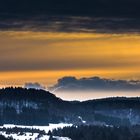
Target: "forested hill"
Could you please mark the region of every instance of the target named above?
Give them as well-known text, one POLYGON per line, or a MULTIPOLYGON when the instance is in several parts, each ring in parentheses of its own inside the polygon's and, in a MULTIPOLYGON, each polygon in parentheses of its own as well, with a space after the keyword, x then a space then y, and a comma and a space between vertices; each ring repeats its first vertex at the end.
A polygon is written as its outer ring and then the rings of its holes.
POLYGON ((3 124, 12 124, 35 125, 46 125, 49 123, 61 123, 59 122, 67 123, 80 124, 87 123, 85 124, 107 125, 131 125, 139 124, 140 122, 140 98, 129 98, 121 97, 101 99, 81 102, 77 101, 65 101, 57 97, 48 91, 31 89, 15 88, 7 88, 5 89, 0 89, 0 123, 3 124))
POLYGON ((89 106, 95 108, 101 108, 99 107, 106 109, 128 109, 126 108, 135 109, 140 109, 140 97, 133 97, 129 98, 125 97, 112 97, 108 98, 99 99, 84 101, 80 104, 84 106, 89 106))
POLYGON ((45 125, 49 123, 50 122, 55 123, 59 122, 62 118, 61 115, 57 114, 56 110, 58 109, 63 110, 64 104, 68 104, 67 103, 49 92, 48 91, 31 89, 15 88, 11 88, 13 87, 10 88, 0 89, 0 123, 3 124, 8 123, 30 125, 36 124, 41 125, 45 125))
POLYGON ((53 100, 54 101, 60 100, 62 99, 58 98, 53 94, 48 91, 43 90, 39 89, 38 90, 36 89, 29 89, 18 87, 16 88, 10 87, 8 88, 4 88, 0 89, 0 96, 1 100, 7 99, 7 100, 11 99, 9 100, 25 100, 38 101, 49 100, 49 101, 53 100))

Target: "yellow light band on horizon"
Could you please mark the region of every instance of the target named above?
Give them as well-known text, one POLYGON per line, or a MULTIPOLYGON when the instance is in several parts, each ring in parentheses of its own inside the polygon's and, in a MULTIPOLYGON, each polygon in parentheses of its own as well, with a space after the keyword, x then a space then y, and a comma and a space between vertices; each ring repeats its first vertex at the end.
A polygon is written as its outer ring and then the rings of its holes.
POLYGON ((112 34, 90 33, 64 33, 54 32, 56 33, 48 32, 32 32, 10 31, 0 31, 0 85, 21 85, 27 82, 38 82, 42 83, 46 85, 50 85, 56 83, 57 79, 66 76, 75 76, 79 77, 100 76, 109 78, 136 79, 140 79, 140 34, 112 34))

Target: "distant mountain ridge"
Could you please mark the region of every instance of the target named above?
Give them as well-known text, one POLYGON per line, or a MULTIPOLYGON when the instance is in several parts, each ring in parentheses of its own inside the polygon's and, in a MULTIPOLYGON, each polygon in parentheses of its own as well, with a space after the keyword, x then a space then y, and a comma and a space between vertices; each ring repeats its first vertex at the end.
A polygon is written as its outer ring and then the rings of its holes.
POLYGON ((94 100, 79 102, 81 101, 65 101, 57 97, 48 91, 31 89, 15 88, 8 88, 4 89, 0 89, 0 125, 5 124, 40 125, 46 125, 49 123, 58 123, 62 122, 64 123, 83 124, 108 125, 131 125, 140 124, 140 98, 128 98, 122 97, 110 98, 94 100))

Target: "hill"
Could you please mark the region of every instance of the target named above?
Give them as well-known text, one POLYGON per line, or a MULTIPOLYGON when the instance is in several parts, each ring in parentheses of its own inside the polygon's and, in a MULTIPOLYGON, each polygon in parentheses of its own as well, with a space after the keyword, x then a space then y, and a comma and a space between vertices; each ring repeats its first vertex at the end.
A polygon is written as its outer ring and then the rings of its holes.
POLYGON ((57 97, 48 91, 31 89, 15 88, 0 89, 0 124, 9 124, 32 125, 46 125, 49 123, 59 123, 61 122, 65 123, 82 124, 107 125, 134 125, 140 123, 140 98, 129 98, 121 97, 101 99, 81 102, 77 101, 65 101, 57 97))

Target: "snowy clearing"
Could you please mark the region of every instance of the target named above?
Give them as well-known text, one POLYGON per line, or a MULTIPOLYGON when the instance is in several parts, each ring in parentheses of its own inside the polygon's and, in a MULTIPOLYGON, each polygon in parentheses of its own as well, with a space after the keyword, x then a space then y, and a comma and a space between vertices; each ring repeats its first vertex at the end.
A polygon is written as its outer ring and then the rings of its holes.
POLYGON ((2 127, 8 128, 12 128, 16 127, 23 128, 28 128, 33 129, 31 128, 35 129, 44 130, 47 134, 49 130, 52 131, 54 129, 62 128, 71 126, 74 124, 70 124, 60 123, 58 124, 49 124, 49 126, 26 126, 20 125, 6 124, 2 126, 0 126, 0 128, 4 128, 2 127))
MULTIPOLYGON (((0 126, 0 128, 4 128, 2 127, 9 128, 15 128, 13 127, 22 128, 28 128, 33 129, 31 128, 35 129, 44 130, 47 134, 49 130, 52 131, 54 129, 62 128, 65 127, 72 126, 72 124, 68 124, 60 123, 58 124, 49 124, 49 126, 26 126, 20 125, 6 124, 2 126, 0 126)), ((8 137, 12 136, 15 140, 26 140, 24 139, 29 140, 49 140, 49 136, 48 135, 44 135, 40 137, 37 137, 40 135, 37 133, 32 133, 34 134, 30 133, 24 133, 23 135, 17 134, 13 133, 15 134, 6 134, 6 132, 0 132, 0 134, 6 136, 4 137, 8 137)), ((66 137, 62 137, 54 136, 54 138, 56 138, 58 140, 71 140, 71 139, 66 137)))

